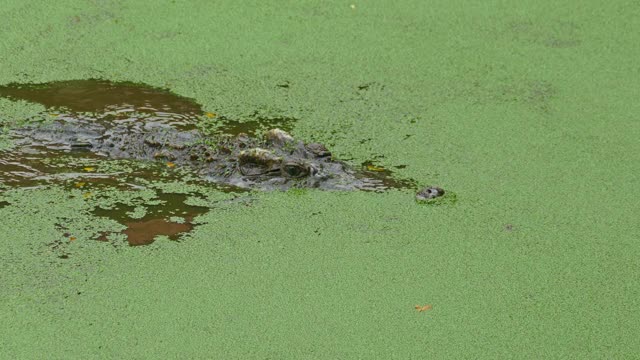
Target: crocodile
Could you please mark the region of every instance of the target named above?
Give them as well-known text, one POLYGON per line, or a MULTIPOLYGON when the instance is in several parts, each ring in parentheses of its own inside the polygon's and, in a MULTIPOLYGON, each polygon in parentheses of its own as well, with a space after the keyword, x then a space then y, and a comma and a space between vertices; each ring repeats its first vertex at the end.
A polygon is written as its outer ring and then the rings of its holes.
MULTIPOLYGON (((259 118, 246 122, 229 121, 223 117, 215 117, 221 122, 223 133, 213 136, 197 129, 202 115, 213 118, 215 114, 205 113, 194 100, 176 95, 167 90, 136 83, 90 79, 63 81, 40 84, 11 84, 0 87, 0 97, 39 103, 51 110, 44 117, 55 116, 55 120, 11 129, 9 133, 16 147, 10 159, 21 158, 23 154, 37 154, 42 146, 49 150, 77 152, 85 151, 111 158, 153 161, 163 161, 172 166, 187 166, 193 169, 203 178, 218 184, 247 189, 284 190, 291 188, 317 188, 327 190, 367 190, 378 191, 390 188, 414 188, 417 184, 412 180, 394 178, 389 170, 365 163, 361 168, 333 158, 331 152, 321 143, 306 143, 292 137, 285 129, 290 128, 288 121, 273 123, 268 119, 259 118), (257 124, 270 128, 261 136, 250 129, 257 124)), ((435 187, 426 187, 417 192, 416 199, 420 202, 442 196, 445 190, 435 187)), ((7 163, 12 167, 15 163, 7 160, 0 156, 0 165, 7 163)))
POLYGON ((76 114, 45 124, 31 125, 11 130, 10 133, 17 147, 43 146, 66 151, 88 151, 110 158, 149 161, 162 161, 173 166, 189 166, 205 179, 218 184, 247 189, 274 190, 286 190, 290 188, 317 188, 325 190, 384 190, 391 187, 411 187, 415 184, 410 180, 401 180, 390 177, 390 172, 379 169, 369 170, 365 167, 361 169, 335 159, 325 145, 315 142, 308 143, 295 139, 287 132, 277 128, 266 130, 262 136, 250 136, 244 132, 234 135, 207 136, 197 129, 181 129, 173 124, 150 121, 97 121, 92 117, 83 117, 76 114))

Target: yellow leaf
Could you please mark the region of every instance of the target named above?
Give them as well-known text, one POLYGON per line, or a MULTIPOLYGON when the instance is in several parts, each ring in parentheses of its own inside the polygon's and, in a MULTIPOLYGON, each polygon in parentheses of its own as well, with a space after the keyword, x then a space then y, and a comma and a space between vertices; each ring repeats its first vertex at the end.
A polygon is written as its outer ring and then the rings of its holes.
POLYGON ((370 164, 368 164, 367 167, 368 170, 371 171, 380 172, 385 171, 384 167, 377 166, 370 164))
POLYGON ((175 164, 172 162, 167 162, 166 165, 167 167, 171 168, 175 167, 175 164))
POLYGON ((74 241, 78 238, 72 236, 72 237, 69 238, 70 241, 74 241))
POLYGON ((215 113, 207 112, 204 114, 209 118, 213 118, 217 116, 215 113))
POLYGON ((84 187, 85 183, 86 182, 76 182, 75 185, 75 187, 79 188, 84 187))
POLYGON ((84 167, 83 170, 89 172, 94 172, 96 169, 93 167, 84 167))
POLYGON ((92 195, 92 193, 90 192, 86 192, 82 194, 83 198, 87 199, 91 197, 92 195))

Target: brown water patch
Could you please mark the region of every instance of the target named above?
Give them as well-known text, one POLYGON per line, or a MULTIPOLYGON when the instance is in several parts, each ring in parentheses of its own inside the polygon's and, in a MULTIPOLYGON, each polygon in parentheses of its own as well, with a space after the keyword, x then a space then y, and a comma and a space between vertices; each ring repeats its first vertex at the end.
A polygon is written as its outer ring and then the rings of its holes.
POLYGON ((115 82, 97 79, 63 81, 35 84, 22 84, 16 83, 0 86, 0 97, 4 97, 14 100, 24 100, 41 104, 49 109, 50 115, 55 115, 56 120, 65 120, 70 121, 81 118, 98 122, 133 122, 142 121, 170 125, 181 130, 190 130, 195 128, 203 112, 199 104, 192 99, 175 94, 166 89, 154 87, 145 84, 129 82, 115 82))
POLYGON ((191 231, 194 226, 190 223, 181 223, 171 222, 165 219, 149 219, 149 220, 134 222, 130 222, 124 223, 128 228, 122 232, 127 235, 128 242, 130 246, 146 245, 152 243, 157 235, 166 235, 172 240, 177 240, 181 234, 191 231))
POLYGON ((168 90, 132 82, 112 82, 107 80, 93 79, 77 80, 61 81, 37 84, 23 84, 13 83, 0 87, 0 96, 16 100, 24 100, 39 103, 50 108, 65 108, 74 112, 87 112, 98 113, 116 109, 132 108, 140 112, 163 112, 196 116, 202 114, 201 107, 192 99, 176 95, 168 90))
MULTIPOLYGON (((195 206, 185 204, 187 195, 183 194, 169 193, 160 193, 157 198, 165 202, 160 205, 152 205, 146 207, 147 214, 139 219, 133 219, 130 214, 134 207, 125 205, 120 206, 116 209, 106 209, 98 208, 94 209, 93 214, 97 216, 104 216, 119 222, 128 228, 121 232, 126 235, 129 246, 147 245, 152 243, 156 236, 163 235, 168 237, 172 240, 179 240, 181 235, 192 230, 194 226, 192 222, 196 216, 206 213, 209 209, 208 207, 195 206), (176 221, 170 217, 177 217, 182 219, 182 221, 176 221)), ((96 240, 107 241, 109 233, 106 233, 96 240)))
MULTIPOLYGON (((34 84, 11 83, 0 87, 0 96, 15 100, 24 100, 41 104, 60 113, 60 117, 77 117, 80 112, 86 117, 93 113, 96 120, 121 121, 141 120, 168 123, 180 128, 192 128, 199 123, 204 113, 200 105, 193 99, 177 95, 166 89, 159 88, 140 83, 126 82, 115 82, 98 79, 74 80, 34 84), (141 119, 138 114, 153 115, 141 119)), ((260 115, 255 111, 246 121, 233 120, 223 116, 214 116, 212 120, 215 133, 235 135, 242 133, 253 135, 260 135, 266 130, 277 128, 290 132, 297 119, 290 117, 272 117, 260 115)))

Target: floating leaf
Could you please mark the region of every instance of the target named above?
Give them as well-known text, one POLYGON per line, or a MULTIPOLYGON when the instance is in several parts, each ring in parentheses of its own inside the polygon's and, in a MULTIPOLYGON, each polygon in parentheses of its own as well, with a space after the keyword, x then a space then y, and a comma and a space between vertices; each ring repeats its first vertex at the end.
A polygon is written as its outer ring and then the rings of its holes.
POLYGON ((383 167, 370 164, 367 164, 366 166, 367 170, 372 171, 378 172, 382 172, 385 171, 385 168, 383 167))
POLYGON ((69 241, 74 241, 78 238, 72 236, 70 238, 69 236, 69 241))
POLYGON ((87 199, 91 197, 93 194, 90 192, 86 192, 82 194, 83 198, 87 199))
POLYGON ((428 304, 423 306, 421 305, 415 305, 415 309, 419 312, 427 311, 432 309, 432 305, 428 304))
POLYGON ((166 165, 167 167, 171 168, 175 167, 175 163, 171 162, 167 162, 166 165))
POLYGON ((86 183, 84 182, 77 182, 73 185, 78 188, 84 187, 86 183))
POLYGON ((83 170, 89 172, 94 172, 96 170, 95 167, 84 167, 83 170))
POLYGON ((204 114, 209 118, 213 118, 217 116, 215 113, 207 112, 204 114))

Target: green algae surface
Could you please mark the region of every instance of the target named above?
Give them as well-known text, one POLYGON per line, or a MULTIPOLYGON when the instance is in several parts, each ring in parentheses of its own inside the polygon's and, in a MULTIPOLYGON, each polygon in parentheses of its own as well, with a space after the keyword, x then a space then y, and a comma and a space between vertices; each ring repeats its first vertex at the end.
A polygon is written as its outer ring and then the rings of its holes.
MULTIPOLYGON (((227 201, 229 194, 213 190, 189 199, 189 204, 211 207, 192 221, 198 225, 177 243, 162 236, 148 246, 130 247, 117 233, 123 225, 91 212, 98 205, 82 190, 57 186, 29 189, 0 188, 0 358, 383 358, 630 358, 640 353, 638 238, 640 142, 638 60, 640 56, 640 8, 632 2, 543 2, 307 1, 59 1, 55 3, 6 0, 0 10, 0 84, 31 83, 95 78, 149 84, 198 101, 204 111, 249 122, 259 119, 297 119, 290 132, 297 138, 325 143, 336 157, 358 163, 370 161, 426 185, 438 185, 455 195, 455 201, 418 205, 412 192, 396 190, 384 193, 300 191, 240 194, 237 201, 227 201), (104 231, 117 232, 109 241, 90 240, 104 231)), ((154 194, 112 191, 100 201, 132 205, 131 216, 142 216, 160 190, 189 192, 182 183, 157 184, 154 194)), ((42 105, 0 98, 0 125, 5 130, 41 115, 42 105)), ((0 137, 0 148, 12 146, 6 137, 0 137)))

